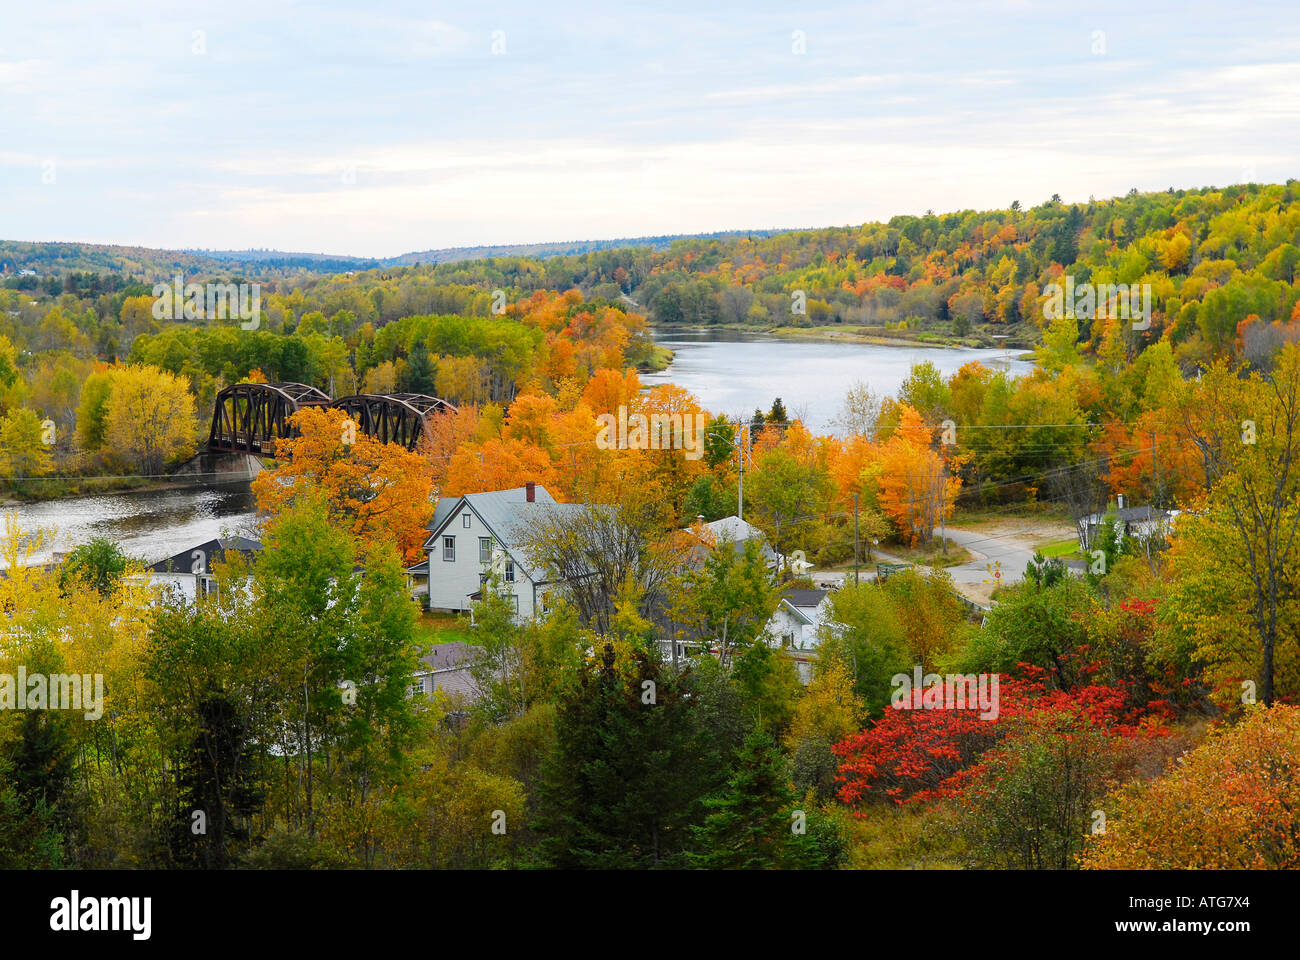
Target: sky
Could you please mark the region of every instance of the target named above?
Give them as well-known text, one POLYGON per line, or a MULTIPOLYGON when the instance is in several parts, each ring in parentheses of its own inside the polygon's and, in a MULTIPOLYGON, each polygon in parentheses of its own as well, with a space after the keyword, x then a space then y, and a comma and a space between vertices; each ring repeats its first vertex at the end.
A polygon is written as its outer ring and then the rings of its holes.
POLYGON ((273 249, 380 257, 439 247, 615 238, 722 230, 847 225, 911 214, 1038 204, 1058 192, 1067 203, 1143 190, 1284 181, 1300 173, 1300 18, 1289 2, 901 2, 825 4, 814 2, 476 3, 111 0, 0 0, 0 239, 130 244, 162 248, 273 249))

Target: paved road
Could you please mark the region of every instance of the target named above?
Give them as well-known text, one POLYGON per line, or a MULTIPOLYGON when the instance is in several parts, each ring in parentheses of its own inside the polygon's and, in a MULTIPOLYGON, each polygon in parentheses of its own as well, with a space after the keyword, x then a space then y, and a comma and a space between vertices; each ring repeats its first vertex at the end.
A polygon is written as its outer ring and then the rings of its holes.
MULTIPOLYGON (((965 564, 946 568, 959 591, 963 585, 981 584, 995 579, 990 567, 1001 573, 1000 582, 1005 583, 1017 583, 1023 579, 1025 570, 1034 553, 1033 541, 1003 535, 993 536, 973 531, 950 528, 945 531, 948 539, 966 549, 974 559, 965 564)), ((864 581, 875 578, 874 562, 906 562, 876 547, 873 551, 873 558, 864 565, 861 576, 864 581)), ((813 576, 817 582, 844 582, 846 577, 851 578, 852 574, 821 573, 814 571, 813 576)))
POLYGON ((1013 536, 991 536, 977 532, 948 528, 945 533, 951 541, 967 549, 974 559, 968 564, 947 568, 956 584, 980 583, 993 578, 989 570, 990 565, 1001 572, 1001 581, 1005 583, 1016 583, 1023 579, 1025 569, 1035 553, 1033 543, 1013 536))

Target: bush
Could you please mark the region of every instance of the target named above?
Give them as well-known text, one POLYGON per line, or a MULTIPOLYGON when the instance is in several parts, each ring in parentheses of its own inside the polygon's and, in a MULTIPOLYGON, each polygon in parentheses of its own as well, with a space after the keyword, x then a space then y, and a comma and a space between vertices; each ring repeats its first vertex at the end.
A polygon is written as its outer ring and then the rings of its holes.
POLYGON ((1300 708, 1280 705, 1253 708, 1239 725, 1218 730, 1161 778, 1125 787, 1103 805, 1108 814, 1107 832, 1089 839, 1082 866, 1097 869, 1231 869, 1254 868, 1294 869, 1300 866, 1300 708))

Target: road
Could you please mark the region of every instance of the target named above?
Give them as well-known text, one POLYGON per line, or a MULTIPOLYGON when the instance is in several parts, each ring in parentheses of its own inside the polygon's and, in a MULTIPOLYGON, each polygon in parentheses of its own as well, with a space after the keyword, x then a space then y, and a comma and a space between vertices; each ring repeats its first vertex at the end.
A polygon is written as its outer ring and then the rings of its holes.
MULTIPOLYGON (((1035 553, 1035 542, 1032 538, 1008 534, 991 534, 948 527, 945 534, 950 541, 965 548, 973 558, 965 564, 946 568, 958 590, 972 599, 987 604, 987 598, 995 579, 1006 584, 1019 583, 1024 577, 1025 569, 1035 553), (1000 573, 1000 577, 995 578, 994 572, 1000 573)), ((907 562, 901 558, 874 548, 872 562, 907 562)), ((820 582, 833 581, 843 582, 845 575, 840 573, 823 575, 813 572, 814 579, 820 582)), ((862 574, 862 579, 875 578, 874 565, 865 565, 862 574)), ((917 565, 922 570, 928 572, 928 567, 917 565)))

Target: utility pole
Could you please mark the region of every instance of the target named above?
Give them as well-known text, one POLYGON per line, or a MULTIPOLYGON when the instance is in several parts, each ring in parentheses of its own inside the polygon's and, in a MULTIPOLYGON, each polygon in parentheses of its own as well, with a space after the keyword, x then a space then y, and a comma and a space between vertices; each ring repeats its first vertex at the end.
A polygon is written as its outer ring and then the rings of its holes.
POLYGON ((859 576, 859 494, 854 492, 854 564, 855 586, 860 583, 859 576))
POLYGON ((1154 504, 1160 495, 1159 484, 1159 477, 1157 459, 1156 432, 1153 429, 1151 433, 1153 483, 1151 503, 1154 504))
POLYGON ((738 509, 737 513, 738 519, 743 520, 743 485, 745 457, 745 424, 741 421, 737 439, 738 461, 738 509))

